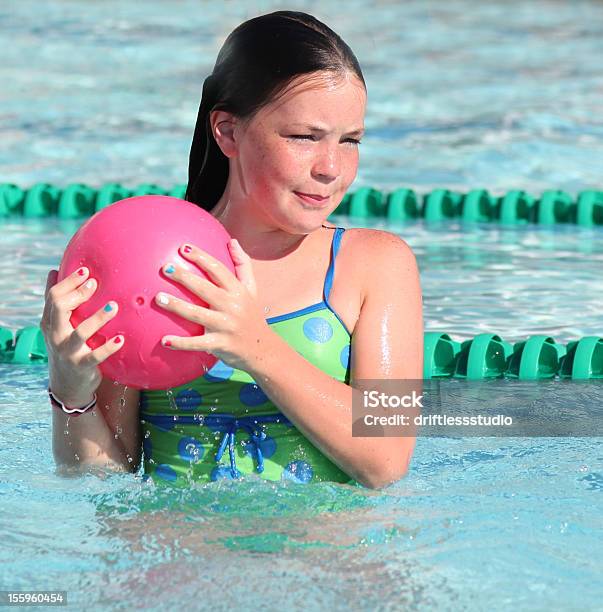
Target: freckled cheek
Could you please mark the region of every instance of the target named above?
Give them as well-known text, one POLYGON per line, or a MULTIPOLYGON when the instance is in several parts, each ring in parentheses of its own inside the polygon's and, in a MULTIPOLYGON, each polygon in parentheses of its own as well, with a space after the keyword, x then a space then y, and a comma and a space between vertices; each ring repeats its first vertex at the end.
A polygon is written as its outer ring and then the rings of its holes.
POLYGON ((341 158, 341 182, 345 187, 344 191, 353 182, 356 176, 358 167, 359 156, 357 151, 354 151, 341 158))
POLYGON ((267 177, 273 174, 274 170, 274 164, 273 155, 269 148, 264 143, 255 143, 254 147, 248 149, 242 157, 242 161, 244 168, 245 182, 249 190, 255 191, 258 186, 263 186, 267 177))
POLYGON ((248 191, 261 201, 275 197, 281 192, 290 189, 292 183, 291 174, 291 165, 285 156, 273 147, 259 146, 254 149, 253 154, 246 159, 246 184, 248 191))
POLYGON ((285 147, 274 147, 264 152, 262 163, 262 171, 272 182, 281 183, 285 183, 288 187, 293 179, 294 182, 303 172, 304 166, 304 157, 294 153, 285 147))

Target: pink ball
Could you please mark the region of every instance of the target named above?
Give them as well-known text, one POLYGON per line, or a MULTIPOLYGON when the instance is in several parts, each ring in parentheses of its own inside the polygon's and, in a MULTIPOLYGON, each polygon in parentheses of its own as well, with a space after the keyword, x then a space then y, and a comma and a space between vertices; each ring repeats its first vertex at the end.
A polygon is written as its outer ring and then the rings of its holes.
POLYGON ((154 390, 165 389, 184 384, 204 374, 218 360, 211 353, 170 349, 160 345, 164 335, 197 336, 204 334, 204 327, 166 310, 155 303, 155 295, 161 291, 204 307, 208 305, 178 282, 169 279, 161 269, 169 261, 207 278, 203 270, 179 255, 179 247, 184 243, 195 245, 212 255, 234 273, 234 266, 227 247, 230 236, 220 222, 195 204, 167 196, 150 195, 124 199, 101 210, 82 225, 67 245, 59 270, 58 282, 84 265, 90 269, 89 277, 97 279, 97 287, 91 298, 74 310, 70 320, 74 328, 111 300, 118 303, 118 313, 87 341, 89 347, 94 350, 118 333, 124 336, 124 346, 98 366, 104 376, 134 388, 154 390))

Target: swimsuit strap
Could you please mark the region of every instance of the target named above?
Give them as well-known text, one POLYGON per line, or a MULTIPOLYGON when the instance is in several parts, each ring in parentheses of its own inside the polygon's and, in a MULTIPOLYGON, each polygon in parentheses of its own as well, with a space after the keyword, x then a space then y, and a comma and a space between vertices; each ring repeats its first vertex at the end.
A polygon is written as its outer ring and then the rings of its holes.
POLYGON ((342 227, 336 227, 331 246, 331 255, 329 267, 327 272, 323 289, 323 300, 328 304, 329 295, 332 287, 335 264, 336 257, 338 253, 343 233, 346 229, 342 227))

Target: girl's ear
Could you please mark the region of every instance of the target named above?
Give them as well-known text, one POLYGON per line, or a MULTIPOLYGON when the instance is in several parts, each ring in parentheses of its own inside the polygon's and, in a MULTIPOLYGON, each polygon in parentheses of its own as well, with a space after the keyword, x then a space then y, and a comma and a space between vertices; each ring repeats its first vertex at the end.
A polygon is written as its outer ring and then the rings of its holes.
POLYGON ((225 111, 210 111, 210 126, 216 142, 225 156, 229 158, 237 156, 237 145, 234 134, 237 118, 232 114, 225 111))

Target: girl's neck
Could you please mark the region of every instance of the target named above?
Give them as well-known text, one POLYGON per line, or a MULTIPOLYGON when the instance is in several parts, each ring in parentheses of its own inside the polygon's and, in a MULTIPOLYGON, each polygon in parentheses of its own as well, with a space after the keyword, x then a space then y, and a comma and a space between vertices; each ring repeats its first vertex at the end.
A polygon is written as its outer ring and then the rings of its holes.
POLYGON ((277 228, 268 226, 255 217, 246 216, 243 210, 234 212, 231 204, 223 197, 209 213, 221 222, 232 238, 236 238, 245 252, 254 260, 272 260, 283 258, 297 250, 304 241, 311 237, 315 233, 305 234, 292 234, 277 228))

